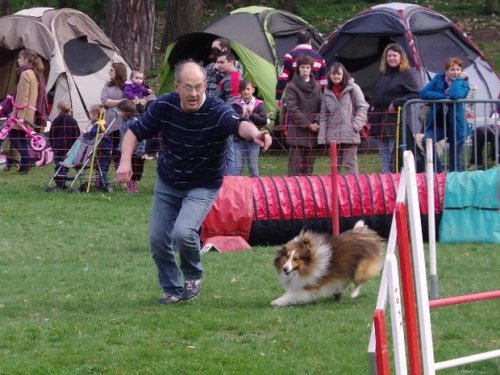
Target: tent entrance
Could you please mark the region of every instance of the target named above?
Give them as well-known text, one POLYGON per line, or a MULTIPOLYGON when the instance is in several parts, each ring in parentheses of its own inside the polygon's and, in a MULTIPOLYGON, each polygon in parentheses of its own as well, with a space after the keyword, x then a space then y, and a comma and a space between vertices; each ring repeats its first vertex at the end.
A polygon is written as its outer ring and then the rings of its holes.
POLYGON ((348 67, 350 73, 363 91, 368 101, 372 98, 374 89, 379 73, 380 58, 386 45, 393 41, 386 36, 375 36, 359 35, 355 36, 349 35, 342 35, 341 38, 344 43, 339 43, 340 47, 335 51, 335 59, 341 62, 344 66, 348 67))
POLYGON ((20 50, 14 50, 0 49, 0 98, 5 98, 7 94, 11 93, 15 90, 17 81, 16 77, 17 61, 18 55, 20 50))

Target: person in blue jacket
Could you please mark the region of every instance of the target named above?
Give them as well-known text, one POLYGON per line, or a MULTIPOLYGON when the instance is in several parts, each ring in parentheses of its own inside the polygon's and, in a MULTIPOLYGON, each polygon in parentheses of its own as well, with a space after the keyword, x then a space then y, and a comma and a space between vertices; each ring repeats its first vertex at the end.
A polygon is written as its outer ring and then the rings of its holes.
MULTIPOLYGON (((449 145, 449 171, 463 171, 462 154, 463 146, 467 133, 467 123, 465 117, 465 112, 463 104, 456 103, 434 104, 430 110, 426 122, 425 134, 423 140, 424 145, 427 138, 431 138, 434 143, 446 138, 449 145)), ((467 72, 462 71, 463 63, 461 59, 455 57, 451 57, 446 60, 444 73, 438 73, 434 77, 420 92, 420 98, 426 100, 439 100, 446 99, 453 100, 466 99, 470 89, 467 72)), ((436 157, 436 168, 437 172, 441 172, 443 167, 438 157, 436 157)))

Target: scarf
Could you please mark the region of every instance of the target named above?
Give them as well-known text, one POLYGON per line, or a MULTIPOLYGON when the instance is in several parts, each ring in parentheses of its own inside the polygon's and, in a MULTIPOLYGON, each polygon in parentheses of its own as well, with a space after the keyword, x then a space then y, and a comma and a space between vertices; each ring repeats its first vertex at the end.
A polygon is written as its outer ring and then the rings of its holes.
POLYGON ((340 85, 334 84, 331 91, 335 96, 338 100, 339 99, 343 89, 344 88, 340 85))

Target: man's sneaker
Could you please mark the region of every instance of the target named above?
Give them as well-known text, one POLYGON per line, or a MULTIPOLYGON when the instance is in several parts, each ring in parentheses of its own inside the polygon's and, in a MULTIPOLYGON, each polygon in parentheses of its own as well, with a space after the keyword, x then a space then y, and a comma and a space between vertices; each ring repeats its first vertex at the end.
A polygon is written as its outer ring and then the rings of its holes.
POLYGON ((200 292, 201 286, 201 279, 196 279, 198 280, 185 280, 184 285, 184 289, 181 296, 182 300, 187 301, 193 300, 193 299, 197 298, 200 292))
POLYGON ((158 300, 158 303, 161 304, 173 304, 181 301, 182 300, 180 295, 170 294, 166 294, 158 300))

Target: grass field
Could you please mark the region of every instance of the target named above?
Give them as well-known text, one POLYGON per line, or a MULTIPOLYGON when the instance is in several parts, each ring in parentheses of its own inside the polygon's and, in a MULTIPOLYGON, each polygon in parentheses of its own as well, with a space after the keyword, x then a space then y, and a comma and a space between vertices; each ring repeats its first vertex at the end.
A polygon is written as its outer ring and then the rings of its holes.
MULTIPOLYGON (((256 247, 248 252, 227 254, 209 253, 203 256, 206 274, 201 296, 194 302, 172 306, 161 306, 155 303, 161 292, 156 281, 156 272, 148 251, 147 234, 154 164, 148 161, 148 169, 137 196, 126 195, 117 185, 112 194, 88 193, 43 192, 52 172, 51 167, 35 169, 28 175, 0 172, 0 336, 0 374, 310 374, 366 374, 368 370, 366 352, 379 280, 374 280, 363 289, 359 298, 351 301, 346 295, 340 304, 325 300, 308 306, 277 309, 270 307, 269 302, 282 293, 272 266, 274 247, 256 247)), ((500 348, 500 301, 488 301, 472 305, 441 308, 432 312, 436 361, 500 348)), ((438 265, 441 296, 449 296, 498 289, 500 262, 498 246, 488 245, 438 245, 438 265)), ((500 361, 494 360, 443 371, 439 374, 500 374, 500 361)))

